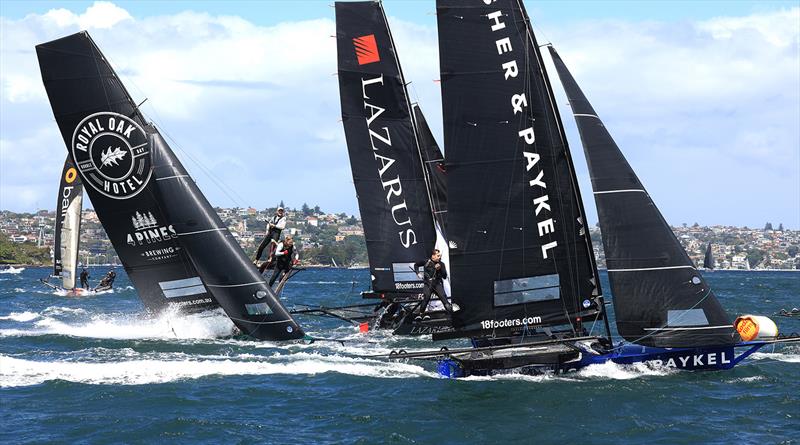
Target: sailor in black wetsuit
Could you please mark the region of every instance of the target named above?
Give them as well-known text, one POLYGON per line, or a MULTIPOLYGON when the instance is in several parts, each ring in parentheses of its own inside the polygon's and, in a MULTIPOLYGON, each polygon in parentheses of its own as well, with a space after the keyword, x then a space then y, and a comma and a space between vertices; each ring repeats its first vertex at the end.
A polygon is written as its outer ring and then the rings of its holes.
POLYGON ((435 293, 443 305, 446 311, 452 315, 453 309, 445 293, 442 280, 447 278, 447 271, 445 265, 441 260, 441 254, 438 249, 434 249, 430 258, 426 260, 419 261, 414 264, 415 271, 420 267, 424 268, 424 275, 423 300, 421 305, 419 314, 415 319, 429 318, 425 313, 431 298, 432 293, 435 293))
POLYGON ((111 287, 116 277, 116 273, 112 270, 110 270, 103 278, 98 286, 98 288, 107 287, 111 287))
POLYGON ((89 284, 88 279, 90 278, 89 275, 87 268, 83 268, 79 276, 81 285, 84 289, 89 289, 89 284))
POLYGON ((293 239, 291 236, 287 236, 282 243, 279 243, 276 248, 274 254, 274 270, 268 284, 271 286, 291 270, 293 265, 299 262, 299 256, 294 248, 293 239))
MULTIPOLYGON (((285 228, 287 220, 284 209, 282 207, 278 207, 274 216, 268 220, 266 228, 266 233, 265 237, 260 244, 255 255, 254 262, 256 264, 261 257, 265 248, 271 244, 269 243, 276 243, 280 239, 280 235, 283 229, 285 228)), ((271 252, 271 248, 268 252, 267 257, 269 257, 271 252)))

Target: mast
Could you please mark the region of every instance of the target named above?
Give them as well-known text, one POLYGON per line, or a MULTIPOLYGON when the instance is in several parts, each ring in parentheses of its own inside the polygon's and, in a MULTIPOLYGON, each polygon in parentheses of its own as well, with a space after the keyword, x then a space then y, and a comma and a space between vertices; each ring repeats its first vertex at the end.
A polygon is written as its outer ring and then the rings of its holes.
POLYGON ((413 269, 413 263, 429 256, 436 240, 426 176, 420 159, 418 138, 405 83, 383 9, 379 2, 336 2, 338 71, 343 122, 353 177, 366 238, 373 290, 377 292, 418 293, 424 285, 413 269))
POLYGON ((612 292, 618 331, 626 340, 647 346, 664 347, 690 347, 734 344, 735 335, 730 318, 720 304, 710 287, 698 272, 631 167, 554 48, 550 47, 550 53, 570 103, 580 134, 590 173, 602 234, 612 292))
POLYGON ((465 4, 456 0, 438 0, 437 5, 445 143, 447 148, 448 238, 450 245, 453 298, 462 309, 454 315, 454 324, 464 336, 503 335, 517 333, 543 326, 567 325, 576 333, 582 330, 582 323, 602 314, 596 298, 599 293, 597 275, 574 171, 537 43, 522 5, 515 0, 465 4))

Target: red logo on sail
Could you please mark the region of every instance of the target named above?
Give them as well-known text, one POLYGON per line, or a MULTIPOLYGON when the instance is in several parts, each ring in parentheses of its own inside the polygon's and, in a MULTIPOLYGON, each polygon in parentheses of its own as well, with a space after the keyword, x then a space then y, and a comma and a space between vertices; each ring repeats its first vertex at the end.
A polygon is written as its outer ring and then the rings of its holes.
POLYGON ((359 65, 363 65, 380 61, 380 58, 374 34, 364 36, 355 38, 354 37, 353 42, 359 65))

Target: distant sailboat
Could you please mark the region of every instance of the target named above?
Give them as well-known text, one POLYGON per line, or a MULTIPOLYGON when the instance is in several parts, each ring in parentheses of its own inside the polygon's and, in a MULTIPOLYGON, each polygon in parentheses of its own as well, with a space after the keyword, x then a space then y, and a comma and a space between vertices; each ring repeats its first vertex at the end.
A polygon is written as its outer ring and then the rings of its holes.
POLYGON ((712 246, 711 243, 708 243, 706 250, 704 259, 703 268, 711 272, 715 267, 715 262, 712 250, 712 246))
POLYGON ((258 339, 281 340, 302 338, 304 334, 257 271, 153 124, 147 121, 100 50, 85 31, 36 46, 43 81, 58 125, 67 148, 102 224, 145 306, 156 313, 171 307, 184 311, 196 311, 220 306, 242 332, 258 339))

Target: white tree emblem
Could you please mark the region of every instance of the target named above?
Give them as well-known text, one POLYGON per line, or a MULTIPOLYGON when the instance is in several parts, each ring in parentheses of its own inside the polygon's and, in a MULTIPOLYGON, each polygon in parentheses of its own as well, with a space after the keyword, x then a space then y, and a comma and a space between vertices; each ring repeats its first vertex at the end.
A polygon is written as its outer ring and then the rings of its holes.
POLYGON ((109 146, 107 150, 101 153, 101 160, 102 164, 101 167, 112 165, 117 166, 119 161, 123 159, 127 152, 123 151, 119 146, 112 151, 111 146, 109 146))

